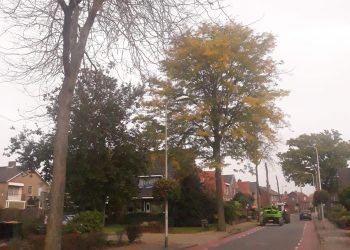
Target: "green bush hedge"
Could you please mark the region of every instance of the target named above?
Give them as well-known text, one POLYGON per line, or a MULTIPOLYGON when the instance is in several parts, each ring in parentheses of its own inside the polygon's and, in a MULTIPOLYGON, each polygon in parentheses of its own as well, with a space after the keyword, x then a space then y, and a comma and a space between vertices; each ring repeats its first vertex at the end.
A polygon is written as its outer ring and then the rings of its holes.
POLYGON ((330 208, 325 211, 325 216, 331 221, 341 228, 349 228, 350 226, 350 211, 349 211, 344 208, 340 206, 335 206, 337 207, 330 208))
MULTIPOLYGON (((73 233, 71 234, 66 234, 62 236, 61 247, 62 250, 91 250, 102 249, 105 243, 105 235, 101 232, 90 232, 92 233, 80 234, 73 233)), ((28 250, 44 250, 44 246, 45 236, 43 235, 29 235, 27 239, 23 240, 16 238, 9 241, 8 248, 10 250, 21 250, 19 249, 28 250)))
POLYGON ((144 222, 149 222, 153 221, 162 222, 164 219, 164 215, 163 213, 155 214, 142 212, 138 212, 136 213, 130 213, 124 216, 123 223, 124 224, 141 224, 144 222))
POLYGON ((101 232, 103 228, 102 221, 103 217, 102 213, 101 213, 97 211, 85 211, 81 212, 70 221, 68 222, 67 227, 72 229, 73 232, 77 232, 82 234, 84 233, 97 232, 101 232))

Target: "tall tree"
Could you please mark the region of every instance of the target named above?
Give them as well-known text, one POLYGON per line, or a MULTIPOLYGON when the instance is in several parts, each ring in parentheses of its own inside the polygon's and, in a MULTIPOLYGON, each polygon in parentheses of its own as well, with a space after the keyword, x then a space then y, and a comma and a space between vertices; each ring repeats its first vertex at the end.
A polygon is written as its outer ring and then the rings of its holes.
POLYGON ((252 29, 236 23, 230 23, 224 26, 204 24, 196 30, 190 30, 185 33, 174 38, 161 67, 166 76, 162 79, 150 79, 150 93, 154 99, 148 103, 151 107, 164 108, 164 102, 168 102, 168 112, 170 132, 170 142, 195 147, 211 167, 215 168, 217 205, 218 209, 218 230, 225 230, 225 226, 221 172, 224 156, 230 156, 237 159, 241 159, 247 156, 248 145, 263 138, 268 141, 274 141, 277 128, 284 125, 282 113, 274 101, 287 93, 275 87, 278 74, 277 67, 279 63, 273 60, 270 55, 275 45, 274 38, 270 33, 255 34, 252 29), (187 99, 177 98, 185 95, 187 99))
POLYGON ((1 1, 0 10, 2 15, 6 20, 6 34, 12 36, 10 40, 14 41, 15 46, 8 54, 22 57, 7 60, 14 68, 15 77, 25 77, 30 74, 32 80, 37 81, 63 75, 63 82, 60 89, 54 146, 53 163, 53 179, 51 187, 51 206, 48 222, 48 233, 46 234, 45 249, 49 250, 61 249, 61 223, 63 215, 63 208, 66 168, 66 159, 68 147, 68 136, 71 105, 78 75, 83 59, 95 66, 97 61, 106 58, 114 63, 126 62, 131 57, 131 65, 141 69, 144 62, 149 62, 150 57, 160 53, 164 43, 170 37, 171 32, 181 27, 182 23, 191 22, 195 14, 199 16, 206 10, 208 6, 216 8, 220 1, 196 0, 190 4, 185 0, 155 0, 133 1, 99 0, 27 0, 1 1), (130 56, 124 55, 127 50, 130 56))
MULTIPOLYGON (((73 99, 71 120, 69 134, 69 145, 67 163, 67 173, 66 190, 75 204, 79 206, 78 210, 93 209, 102 210, 105 203, 106 196, 109 196, 110 206, 116 206, 122 204, 133 195, 135 196, 136 188, 135 177, 145 169, 147 161, 147 156, 141 140, 136 132, 127 127, 143 93, 143 88, 129 84, 118 84, 116 79, 107 76, 100 71, 93 71, 84 69, 80 74, 77 83, 76 94, 73 99)), ((45 178, 52 181, 53 130, 43 131, 38 128, 33 130, 24 130, 17 136, 11 139, 11 143, 7 151, 10 155, 16 153, 19 161, 24 169, 39 169, 45 178)), ((57 92, 47 96, 49 103, 47 107, 48 116, 53 120, 57 118, 57 92)))
POLYGON ((303 134, 287 141, 288 149, 286 152, 278 154, 282 167, 283 172, 288 181, 292 180, 298 185, 312 184, 312 177, 310 173, 316 174, 317 168, 317 159, 315 147, 317 147, 319 158, 319 162, 322 188, 331 193, 336 192, 338 187, 337 170, 348 166, 347 162, 350 158, 350 144, 342 139, 340 133, 335 130, 326 130, 320 133, 303 134))

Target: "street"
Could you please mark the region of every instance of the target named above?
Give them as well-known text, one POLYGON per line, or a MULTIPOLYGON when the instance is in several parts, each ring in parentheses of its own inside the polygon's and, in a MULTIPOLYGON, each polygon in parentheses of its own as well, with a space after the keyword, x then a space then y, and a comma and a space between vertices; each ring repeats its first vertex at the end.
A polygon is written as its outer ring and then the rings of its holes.
POLYGON ((292 215, 292 219, 290 224, 286 224, 282 226, 269 224, 264 227, 259 227, 255 229, 235 235, 226 238, 209 244, 192 248, 194 250, 204 249, 217 250, 249 250, 253 249, 266 250, 315 250, 319 249, 318 240, 314 227, 313 221, 300 221, 297 215, 292 215))

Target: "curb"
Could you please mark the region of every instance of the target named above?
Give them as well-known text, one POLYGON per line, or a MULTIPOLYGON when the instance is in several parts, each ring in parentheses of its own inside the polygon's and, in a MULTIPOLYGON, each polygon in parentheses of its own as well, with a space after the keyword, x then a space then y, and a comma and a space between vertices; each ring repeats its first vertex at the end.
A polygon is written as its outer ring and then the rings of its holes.
POLYGON ((316 231, 317 236, 319 240, 320 246, 322 250, 325 250, 325 241, 323 237, 321 235, 319 231, 320 229, 317 222, 315 221, 319 218, 315 217, 314 216, 313 221, 316 231))

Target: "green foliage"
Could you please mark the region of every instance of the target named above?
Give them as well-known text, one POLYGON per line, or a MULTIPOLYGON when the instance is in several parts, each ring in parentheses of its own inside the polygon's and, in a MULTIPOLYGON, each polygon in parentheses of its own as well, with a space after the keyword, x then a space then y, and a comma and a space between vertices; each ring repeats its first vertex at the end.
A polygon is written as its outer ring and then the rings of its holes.
MULTIPOLYGON (((78 234, 74 233, 70 234, 63 234, 61 242, 62 246, 61 247, 62 250, 91 250, 102 249, 105 243, 105 235, 101 232, 92 232, 84 234, 78 234)), ((44 246, 45 236, 43 235, 29 235, 27 239, 23 240, 19 239, 14 239, 10 241, 9 245, 9 249, 18 250, 44 250, 44 246)))
POLYGON ((153 190, 153 195, 155 199, 162 201, 168 200, 169 201, 175 201, 179 199, 180 195, 180 187, 178 183, 178 182, 173 179, 167 179, 163 178, 158 180, 154 183, 153 190))
POLYGON ((346 187, 348 188, 345 188, 339 192, 339 200, 342 205, 348 210, 350 211, 350 187, 346 187))
POLYGON ((341 228, 349 228, 350 226, 350 211, 349 211, 344 208, 340 206, 334 206, 336 207, 332 207, 325 210, 325 216, 331 221, 336 224, 341 228))
MULTIPOLYGON (((109 196, 109 204, 107 209, 114 209, 137 193, 137 185, 135 185, 135 177, 145 170, 147 162, 147 154, 142 140, 135 129, 127 129, 131 121, 131 116, 135 111, 143 92, 142 87, 118 83, 116 79, 108 76, 101 71, 94 71, 83 69, 79 75, 72 105, 72 110, 69 133, 69 144, 67 162, 67 169, 66 190, 70 195, 72 201, 79 206, 79 210, 102 210, 105 205, 106 196, 109 196)), ((17 160, 24 168, 39 169, 47 180, 51 180, 53 145, 55 129, 44 131, 39 128, 32 130, 25 129, 12 139, 6 153, 19 155, 17 160)), ((57 116, 57 101, 58 91, 45 96, 48 103, 47 115, 54 123, 57 116)))
POLYGON ((201 219, 206 219, 210 222, 212 222, 215 214, 215 200, 210 197, 205 193, 203 191, 198 175, 192 174, 182 179, 180 183, 181 187, 181 195, 179 200, 175 202, 171 202, 169 207, 170 211, 170 219, 171 223, 175 226, 201 226, 201 219))
POLYGON ((318 205, 322 203, 324 204, 328 203, 328 202, 330 198, 330 197, 329 193, 325 190, 321 190, 319 191, 315 191, 313 197, 313 203, 314 205, 318 205))
POLYGON ((85 211, 81 212, 77 215, 70 221, 69 220, 68 225, 74 229, 74 231, 78 232, 82 234, 84 233, 97 232, 101 232, 103 228, 102 223, 103 216, 100 212, 96 211, 85 211))
POLYGON ((190 144, 200 152, 204 158, 210 161, 220 159, 214 157, 214 153, 223 156, 229 155, 235 158, 242 158, 246 156, 246 151, 252 148, 247 146, 265 140, 275 142, 276 129, 284 124, 282 111, 276 106, 275 101, 286 94, 286 92, 276 88, 278 62, 274 61, 270 55, 275 45, 274 37, 270 33, 256 34, 248 27, 233 22, 223 26, 204 24, 196 30, 192 29, 173 39, 172 45, 167 52, 167 56, 160 66, 167 77, 165 81, 154 78, 150 79, 150 94, 154 99, 147 103, 151 110, 151 116, 154 117, 154 113, 164 109, 164 99, 169 103, 168 108, 168 125, 170 132, 169 144, 190 144), (186 100, 175 100, 180 96, 188 96, 186 100))
POLYGON ((127 225, 125 228, 126 233, 129 241, 129 243, 131 243, 142 236, 141 227, 140 225, 136 224, 130 224, 132 225, 127 225))
POLYGON ((139 213, 129 213, 124 216, 123 221, 124 224, 141 224, 144 222, 148 222, 155 221, 160 222, 164 220, 164 215, 163 213, 157 214, 141 212, 137 212, 139 213))
POLYGON ((337 177, 337 169, 344 168, 347 166, 347 162, 350 158, 350 146, 349 142, 345 142, 341 137, 341 134, 335 130, 330 131, 326 130, 320 133, 303 134, 293 139, 288 140, 287 144, 289 148, 287 152, 278 154, 284 175, 288 181, 293 181, 299 185, 312 184, 312 176, 305 173, 313 173, 316 178, 315 171, 317 167, 317 163, 316 152, 314 146, 316 146, 318 151, 322 188, 332 193, 337 192, 339 181, 337 177))
POLYGON ((224 204, 225 208, 224 206, 225 212, 225 219, 228 224, 232 224, 236 219, 242 216, 242 205, 237 201, 231 201, 224 204))
POLYGON ((242 208, 246 208, 247 206, 251 206, 254 202, 254 197, 250 195, 239 192, 238 193, 237 192, 233 198, 233 202, 234 201, 240 202, 238 203, 240 204, 242 208))

